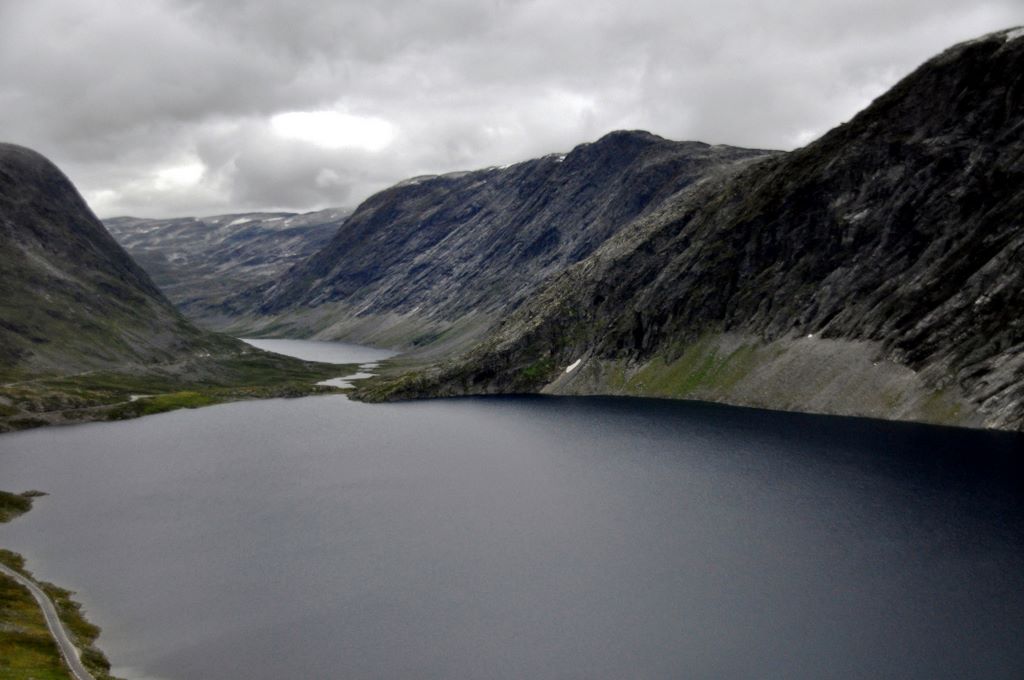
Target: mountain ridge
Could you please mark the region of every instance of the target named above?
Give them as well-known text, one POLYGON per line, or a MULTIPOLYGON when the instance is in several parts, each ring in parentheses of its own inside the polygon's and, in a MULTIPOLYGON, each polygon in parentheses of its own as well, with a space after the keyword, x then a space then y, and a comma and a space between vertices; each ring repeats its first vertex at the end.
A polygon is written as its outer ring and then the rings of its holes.
POLYGON ((567 270, 458 361, 361 390, 366 399, 508 392, 613 393, 694 398, 758 406, 1021 429, 1024 418, 1024 256, 1022 153, 1024 149, 1024 43, 1017 28, 956 45, 923 64, 859 114, 807 146, 747 167, 726 181, 681 192, 671 206, 616 235, 590 257, 567 270))
POLYGON ((774 152, 692 142, 673 142, 643 131, 617 131, 563 154, 553 154, 504 167, 411 178, 368 198, 341 227, 328 246, 278 279, 224 302, 224 314, 245 319, 243 327, 404 348, 435 344, 450 349, 445 340, 474 338, 529 295, 541 281, 591 253, 619 229, 690 184, 729 165, 769 156, 774 152))

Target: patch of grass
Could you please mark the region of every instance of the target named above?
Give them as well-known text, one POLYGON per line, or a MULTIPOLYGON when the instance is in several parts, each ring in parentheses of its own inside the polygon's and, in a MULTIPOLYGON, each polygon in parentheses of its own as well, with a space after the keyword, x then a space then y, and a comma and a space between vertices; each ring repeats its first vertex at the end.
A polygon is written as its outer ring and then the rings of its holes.
MULTIPOLYGON (((66 680, 72 678, 61 658, 59 650, 49 631, 39 606, 28 590, 7 576, 0 574, 0 678, 13 680, 50 679, 66 680)), ((81 651, 82 662, 97 680, 117 680, 109 675, 110 665, 106 657, 94 644, 100 633, 100 628, 86 620, 81 610, 81 605, 72 599, 73 593, 49 583, 35 581, 53 602, 60 618, 73 642, 81 651)), ((31 507, 31 498, 44 494, 36 490, 17 494, 0 491, 0 503, 7 503, 26 510, 23 500, 31 507)), ((32 575, 26 570, 24 557, 11 551, 0 549, 0 562, 31 579, 32 575)), ((12 516, 4 516, 0 521, 8 521, 12 516)))
POLYGON ((57 646, 47 628, 41 611, 29 591, 10 578, 0 574, 0 647, 0 677, 11 680, 67 680, 71 677, 62 662, 57 646))
POLYGON ((181 408, 196 408, 213 404, 219 402, 213 395, 190 391, 182 391, 173 393, 142 398, 134 402, 140 405, 140 415, 147 415, 164 412, 181 408))
POLYGON ((753 370, 758 362, 757 349, 750 345, 744 345, 727 354, 721 352, 715 344, 713 336, 706 336, 684 348, 679 357, 669 363, 661 358, 654 358, 627 381, 628 391, 652 396, 683 397, 697 394, 715 394, 726 393, 753 370))
POLYGON ((375 403, 399 399, 418 398, 429 383, 430 377, 425 371, 408 371, 394 376, 376 376, 366 380, 362 380, 352 393, 352 398, 371 403, 375 403))
POLYGON ((620 360, 609 364, 605 369, 603 379, 610 392, 617 394, 621 393, 625 391, 628 383, 627 372, 624 364, 620 360))
POLYGON ((429 345, 438 340, 442 336, 441 332, 432 331, 423 333, 414 337, 409 343, 411 347, 416 348, 429 345))
POLYGON ((54 603, 59 616, 75 645, 82 651, 81 661, 97 680, 109 680, 110 663, 104 654, 94 645, 101 632, 100 628, 86 619, 81 610, 81 605, 72 599, 74 593, 46 582, 38 584, 54 603))
POLYGON ((522 377, 532 382, 546 380, 554 368, 554 359, 550 357, 545 357, 532 363, 521 370, 522 377))
POLYGON ((253 351, 218 357, 198 357, 184 364, 151 367, 137 372, 98 371, 68 376, 39 377, 33 380, 0 388, 0 398, 11 405, 11 415, 0 414, 0 432, 60 423, 99 420, 117 420, 160 413, 181 408, 195 408, 229 401, 279 397, 292 397, 334 392, 338 389, 315 385, 319 381, 355 372, 357 365, 337 365, 303 361, 266 352, 253 351))
POLYGON ((13 418, 0 423, 0 432, 7 431, 31 429, 45 426, 49 424, 49 421, 40 418, 28 417, 21 417, 19 418, 13 418))
POLYGON ((32 508, 32 499, 41 495, 46 495, 41 492, 35 491, 25 492, 18 494, 2 491, 0 491, 0 523, 7 522, 27 512, 32 508))

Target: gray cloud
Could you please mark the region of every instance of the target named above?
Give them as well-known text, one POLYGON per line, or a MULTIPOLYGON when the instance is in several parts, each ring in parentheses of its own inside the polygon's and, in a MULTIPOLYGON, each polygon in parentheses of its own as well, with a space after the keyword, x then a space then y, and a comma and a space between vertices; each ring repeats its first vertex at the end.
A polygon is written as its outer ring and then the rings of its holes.
POLYGON ((65 168, 100 214, 175 215, 258 209, 309 209, 357 202, 372 192, 410 175, 502 164, 569 148, 616 128, 644 128, 671 138, 776 148, 797 147, 853 115, 923 60, 952 43, 1024 22, 1020 0, 834 0, 667 2, 660 0, 592 0, 586 4, 552 0, 393 0, 373 3, 327 0, 285 4, 272 0, 35 0, 31 3, 0 2, 0 99, 5 139, 37 148, 65 168), (361 144, 362 128, 318 142, 284 136, 272 121, 275 115, 296 111, 331 111, 390 124, 389 144, 361 144))

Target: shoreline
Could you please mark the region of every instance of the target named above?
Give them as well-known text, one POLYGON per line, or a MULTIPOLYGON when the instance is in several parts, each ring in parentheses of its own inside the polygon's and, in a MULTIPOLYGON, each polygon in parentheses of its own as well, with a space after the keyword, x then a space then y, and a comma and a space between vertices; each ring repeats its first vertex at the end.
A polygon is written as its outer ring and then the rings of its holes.
MULTIPOLYGON (((0 547, 0 563, 36 586, 39 592, 34 593, 15 578, 0 571, 0 647, 0 676, 14 680, 34 678, 79 678, 83 676, 70 670, 61 649, 50 628, 37 596, 42 595, 49 600, 67 638, 77 651, 82 666, 94 680, 121 680, 110 674, 111 665, 105 655, 95 644, 102 630, 87 620, 80 604, 73 599, 73 592, 50 583, 37 580, 26 568, 24 556, 0 547)), ((0 491, 0 523, 8 522, 29 511, 35 498, 46 495, 35 490, 18 494, 0 491)))

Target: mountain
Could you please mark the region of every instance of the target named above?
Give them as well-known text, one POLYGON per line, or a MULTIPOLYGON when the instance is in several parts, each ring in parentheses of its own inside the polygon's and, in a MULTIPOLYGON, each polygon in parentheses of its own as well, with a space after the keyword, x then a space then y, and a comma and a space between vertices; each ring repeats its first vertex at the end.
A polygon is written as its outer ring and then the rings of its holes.
POLYGON ((233 338, 201 330, 186 320, 99 222, 70 181, 50 161, 32 150, 11 144, 0 144, 0 431, 53 423, 126 417, 232 399, 302 394, 320 390, 312 383, 338 373, 338 367, 309 363, 263 352, 233 338))
POLYGON ((200 332, 185 320, 163 296, 144 271, 124 251, 97 220, 69 180, 51 162, 32 150, 9 144, 0 144, 0 349, 0 372, 67 373, 127 363, 167 362, 189 352, 209 351, 224 346, 221 340, 200 332))
POLYGON ((618 233, 594 253, 548 283, 460 360, 364 389, 365 399, 511 392, 635 394, 700 399, 771 408, 872 416, 1013 429, 1024 429, 1024 29, 1016 28, 958 45, 925 63, 851 120, 804 148, 758 161, 729 176, 691 186, 618 233))
POLYGON ((215 308, 222 300, 260 283, 276 278, 293 266, 323 249, 350 213, 351 209, 330 209, 305 214, 285 213, 246 213, 197 218, 149 219, 118 217, 104 220, 104 224, 114 237, 152 278, 165 295, 192 320, 215 327, 223 323, 215 308))
POLYGON ((325 248, 278 279, 225 302, 224 315, 247 319, 247 327, 282 333, 406 348, 430 344, 447 348, 481 333, 530 295, 543 280, 590 255, 602 243, 639 216, 652 213, 674 193, 726 170, 772 153, 692 142, 672 142, 645 132, 615 132, 563 155, 552 155, 506 167, 414 178, 374 195, 357 208, 325 248))

